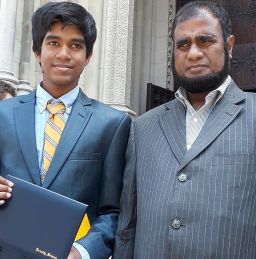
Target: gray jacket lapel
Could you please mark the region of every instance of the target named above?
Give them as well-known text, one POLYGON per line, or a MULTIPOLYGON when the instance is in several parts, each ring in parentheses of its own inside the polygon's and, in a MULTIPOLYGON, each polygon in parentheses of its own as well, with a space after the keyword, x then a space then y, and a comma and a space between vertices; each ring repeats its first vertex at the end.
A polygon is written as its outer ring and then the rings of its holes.
POLYGON ((84 95, 81 90, 75 102, 70 115, 66 124, 59 143, 49 169, 45 180, 43 184, 43 187, 47 188, 51 183, 60 171, 66 161, 72 150, 79 138, 88 122, 93 112, 85 107, 91 105, 91 100, 84 95))
POLYGON ((185 120, 186 113, 185 108, 182 103, 177 100, 173 100, 165 105, 166 109, 163 113, 159 115, 160 123, 161 126, 165 136, 175 156, 179 162, 180 163, 182 163, 185 153, 187 152, 186 147, 186 118, 185 120))
POLYGON ((187 164, 212 143, 219 135, 237 116, 240 112, 242 108, 239 104, 245 99, 245 94, 236 86, 234 82, 227 88, 227 89, 224 95, 221 99, 217 104, 209 116, 197 139, 185 156, 180 169, 184 168, 187 164))
POLYGON ((15 124, 20 145, 24 158, 28 167, 34 183, 40 186, 40 176, 38 162, 37 151, 36 147, 35 126, 35 92, 20 97, 20 105, 14 109, 14 114, 15 124))

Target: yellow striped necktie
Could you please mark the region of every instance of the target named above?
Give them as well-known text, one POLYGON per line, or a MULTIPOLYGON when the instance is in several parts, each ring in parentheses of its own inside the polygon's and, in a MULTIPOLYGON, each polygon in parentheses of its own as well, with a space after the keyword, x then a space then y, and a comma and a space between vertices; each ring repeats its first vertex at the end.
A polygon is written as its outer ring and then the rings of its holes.
POLYGON ((44 137, 45 137, 44 141, 43 160, 43 166, 41 172, 41 179, 42 183, 44 182, 47 172, 49 168, 54 155, 62 133, 65 125, 64 116, 65 110, 66 110, 65 106, 62 102, 56 103, 52 103, 50 100, 47 104, 47 110, 49 111, 50 115, 48 120, 46 123, 44 137))

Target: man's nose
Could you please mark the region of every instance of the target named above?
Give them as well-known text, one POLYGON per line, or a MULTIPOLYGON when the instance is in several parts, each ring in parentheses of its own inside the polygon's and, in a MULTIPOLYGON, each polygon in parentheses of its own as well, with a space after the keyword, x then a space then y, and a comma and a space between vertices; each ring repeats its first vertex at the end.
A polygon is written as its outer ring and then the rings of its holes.
POLYGON ((202 49, 196 44, 192 44, 190 47, 189 52, 188 50, 187 58, 191 60, 195 60, 200 59, 203 55, 202 49))
POLYGON ((59 50, 57 54, 56 55, 57 58, 66 59, 70 59, 71 57, 70 51, 68 47, 66 46, 62 46, 59 50))

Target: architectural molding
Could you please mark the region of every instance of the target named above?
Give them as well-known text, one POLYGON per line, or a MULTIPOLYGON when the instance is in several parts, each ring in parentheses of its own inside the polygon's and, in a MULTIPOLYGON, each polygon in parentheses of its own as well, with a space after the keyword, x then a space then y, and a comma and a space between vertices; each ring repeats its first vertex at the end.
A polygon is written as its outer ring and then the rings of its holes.
POLYGON ((102 48, 101 65, 102 71, 100 81, 100 94, 99 96, 101 101, 131 114, 134 114, 130 107, 130 97, 131 77, 132 55, 133 26, 134 8, 134 0, 109 0, 104 2, 104 19, 103 17, 104 24, 102 30, 103 31, 102 38, 102 48))
POLYGON ((130 116, 135 117, 136 115, 135 111, 134 111, 128 106, 124 104, 116 103, 117 104, 113 103, 104 103, 107 105, 111 106, 111 107, 116 109, 120 111, 122 111, 129 114, 130 116))
MULTIPOLYGON (((22 77, 23 73, 22 72, 23 59, 26 58, 28 64, 30 63, 31 41, 29 42, 29 46, 25 48, 25 44, 27 44, 27 38, 24 38, 24 36, 31 35, 31 31, 29 31, 27 24, 24 27, 23 20, 24 17, 29 24, 31 17, 28 13, 28 9, 31 9, 31 4, 33 9, 33 4, 33 0, 22 1, 20 0, 12 0, 10 1, 1 1, 0 12, 0 25, 1 23, 0 32, 0 80, 9 81, 17 90, 17 95, 25 94, 31 91, 32 87, 28 83, 30 71, 27 72, 27 77, 22 77)), ((33 12, 32 8, 31 16, 33 12)))
POLYGON ((15 33, 16 29, 16 18, 17 4, 17 0, 13 0, 11 1, 1 1, 0 12, 0 47, 1 45, 0 52, 0 79, 12 82, 17 85, 18 81, 14 74, 13 62, 14 60, 15 33))
POLYGON ((172 62, 172 50, 173 48, 171 36, 172 26, 176 11, 176 4, 174 0, 169 0, 169 4, 168 23, 168 37, 167 62, 167 76, 166 87, 171 90, 174 90, 174 88, 172 72, 171 66, 172 62))

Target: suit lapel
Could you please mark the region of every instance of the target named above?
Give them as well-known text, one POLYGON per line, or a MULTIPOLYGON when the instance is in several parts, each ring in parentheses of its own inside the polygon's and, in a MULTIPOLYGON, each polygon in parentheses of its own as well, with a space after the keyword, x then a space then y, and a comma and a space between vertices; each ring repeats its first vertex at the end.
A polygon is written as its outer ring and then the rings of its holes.
POLYGON ((91 100, 84 95, 81 90, 73 106, 72 111, 70 115, 66 124, 59 143, 49 169, 45 180, 43 184, 43 187, 47 188, 52 182, 59 173, 60 171, 78 140, 89 120, 93 112, 85 107, 91 105, 91 100))
POLYGON ((159 115, 160 119, 160 124, 166 138, 175 156, 179 162, 180 163, 182 163, 184 156, 186 152, 186 118, 185 120, 186 113, 185 108, 182 103, 177 100, 175 100, 170 102, 165 105, 166 109, 163 113, 159 115))
POLYGON ((189 151, 187 152, 181 165, 180 170, 186 166, 193 159, 210 145, 230 124, 237 116, 240 112, 242 108, 238 103, 242 102, 245 98, 245 94, 236 86, 234 82, 227 88, 227 89, 224 95, 219 102, 218 102, 205 123, 199 135, 189 151))
POLYGON ((20 97, 20 101, 21 105, 20 105, 14 109, 14 116, 15 124, 20 145, 22 152, 28 168, 29 168, 29 172, 35 184, 40 185, 40 176, 38 162, 37 151, 36 147, 35 126, 35 91, 27 95, 20 97))

